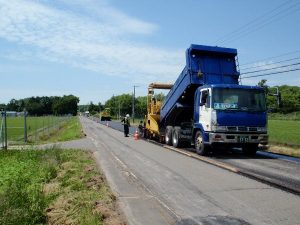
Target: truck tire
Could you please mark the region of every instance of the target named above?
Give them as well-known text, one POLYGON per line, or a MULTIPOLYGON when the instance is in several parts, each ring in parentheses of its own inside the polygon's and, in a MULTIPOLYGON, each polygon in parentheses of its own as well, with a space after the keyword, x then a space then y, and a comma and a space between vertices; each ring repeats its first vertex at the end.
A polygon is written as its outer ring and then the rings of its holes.
POLYGON ((203 136, 201 132, 202 131, 197 131, 195 137, 195 149, 197 153, 197 154, 202 155, 207 155, 208 151, 208 146, 205 145, 203 140, 203 136))
POLYGON ((173 132, 172 139, 172 143, 173 147, 177 148, 180 147, 181 143, 180 138, 180 132, 181 128, 179 127, 174 127, 173 132))
POLYGON ((168 145, 172 145, 172 141, 173 127, 171 126, 167 126, 166 128, 165 139, 165 143, 168 145))
POLYGON ((248 144, 250 145, 246 145, 242 147, 243 154, 251 156, 255 155, 258 149, 258 144, 248 144))

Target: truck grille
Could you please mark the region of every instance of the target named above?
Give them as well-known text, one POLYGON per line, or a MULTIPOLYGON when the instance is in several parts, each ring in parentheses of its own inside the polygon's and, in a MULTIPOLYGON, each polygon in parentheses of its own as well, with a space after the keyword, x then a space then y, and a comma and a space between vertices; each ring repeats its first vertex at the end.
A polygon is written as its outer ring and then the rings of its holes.
POLYGON ((226 129, 227 127, 227 131, 234 132, 256 132, 258 131, 258 127, 253 127, 237 126, 227 126, 226 129))

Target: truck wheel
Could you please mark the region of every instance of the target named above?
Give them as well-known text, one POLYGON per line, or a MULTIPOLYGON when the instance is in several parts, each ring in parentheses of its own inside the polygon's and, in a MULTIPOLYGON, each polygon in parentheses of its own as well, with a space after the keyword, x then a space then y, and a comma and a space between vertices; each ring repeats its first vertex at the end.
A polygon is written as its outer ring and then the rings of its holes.
POLYGON ((173 147, 177 148, 180 147, 181 143, 180 138, 180 127, 176 127, 173 129, 172 142, 173 147))
POLYGON ((172 139, 173 127, 171 126, 167 126, 166 129, 165 139, 165 143, 168 145, 172 145, 172 139))
POLYGON ((208 152, 208 146, 205 145, 204 142, 202 134, 200 131, 197 131, 195 137, 195 147, 197 154, 202 155, 206 155, 208 152))
POLYGON ((250 145, 246 145, 242 147, 242 150, 245 155, 253 155, 251 156, 255 155, 258 149, 258 144, 248 144, 250 145))

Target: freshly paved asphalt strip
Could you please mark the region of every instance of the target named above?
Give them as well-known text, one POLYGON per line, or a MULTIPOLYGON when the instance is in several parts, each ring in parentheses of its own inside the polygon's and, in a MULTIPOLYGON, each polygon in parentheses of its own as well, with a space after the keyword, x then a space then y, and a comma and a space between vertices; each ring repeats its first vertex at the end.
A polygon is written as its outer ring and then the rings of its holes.
POLYGON ((229 171, 177 153, 141 140, 137 141, 131 137, 125 138, 122 133, 108 127, 85 118, 81 119, 87 137, 96 145, 95 155, 113 189, 119 197, 122 206, 130 224, 253 224, 299 224, 300 218, 300 200, 299 196, 286 192, 229 171))
MULTIPOLYGON (((186 149, 180 149, 165 145, 163 146, 169 149, 191 157, 196 158, 209 163, 220 167, 258 180, 293 193, 300 194, 300 159, 281 155, 258 151, 256 155, 251 157, 243 155, 242 152, 237 149, 231 151, 220 151, 208 157, 203 157, 198 155, 192 151, 192 148, 186 149)), ((122 125, 118 122, 112 121, 108 122, 101 121, 101 123, 120 131, 123 129, 122 125)), ((132 135, 135 131, 136 127, 132 127, 131 130, 132 135)))

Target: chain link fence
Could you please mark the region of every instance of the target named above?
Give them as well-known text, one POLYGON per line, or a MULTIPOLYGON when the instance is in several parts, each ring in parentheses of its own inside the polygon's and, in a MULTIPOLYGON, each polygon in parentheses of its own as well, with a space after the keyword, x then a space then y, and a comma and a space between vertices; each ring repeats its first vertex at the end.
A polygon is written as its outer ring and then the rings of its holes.
POLYGON ((31 143, 38 143, 48 139, 52 135, 62 128, 67 121, 73 117, 69 116, 44 116, 38 117, 32 116, 28 116, 26 112, 17 113, 13 112, 1 112, 0 137, 1 144, 1 148, 7 148, 8 145, 15 145, 31 143))

